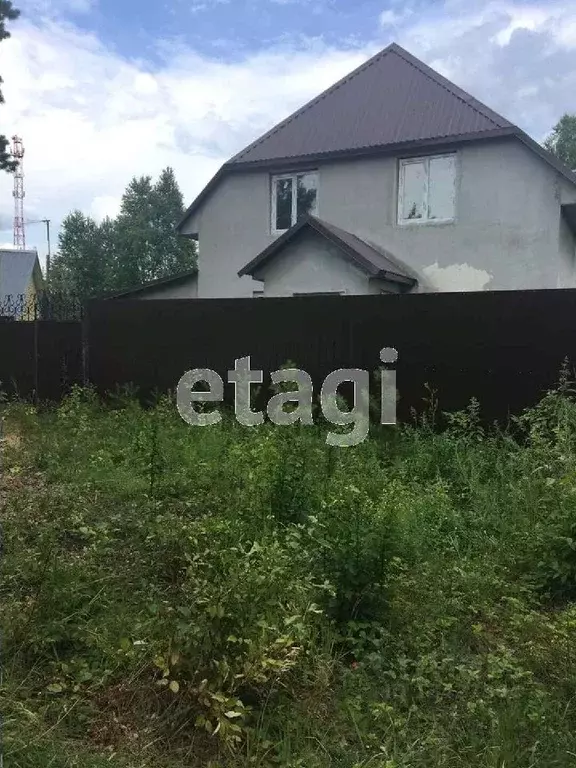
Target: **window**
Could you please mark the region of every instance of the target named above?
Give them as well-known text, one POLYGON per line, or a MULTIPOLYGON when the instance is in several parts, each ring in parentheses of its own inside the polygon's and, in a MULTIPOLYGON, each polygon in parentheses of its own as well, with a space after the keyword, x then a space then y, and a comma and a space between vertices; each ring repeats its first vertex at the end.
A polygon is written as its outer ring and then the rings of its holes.
POLYGON ((304 215, 317 213, 317 199, 318 175, 315 171, 296 174, 289 174, 272 177, 272 219, 271 228, 273 233, 280 233, 290 229, 304 215))
POLYGON ((398 223, 442 222, 453 221, 455 217, 455 154, 400 160, 399 180, 398 223))
POLYGON ((254 290, 253 291, 253 298, 262 297, 264 296, 264 290, 262 289, 256 289, 254 290))

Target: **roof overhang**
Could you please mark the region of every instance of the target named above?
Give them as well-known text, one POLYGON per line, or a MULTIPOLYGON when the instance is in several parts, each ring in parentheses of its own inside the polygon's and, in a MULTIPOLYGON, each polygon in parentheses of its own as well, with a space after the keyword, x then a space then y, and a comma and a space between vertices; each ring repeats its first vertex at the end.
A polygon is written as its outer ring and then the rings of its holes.
POLYGON ((193 278, 197 278, 198 270, 194 269, 165 278, 155 280, 118 292, 107 293, 99 296, 100 299, 129 298, 133 295, 136 296, 150 292, 152 292, 156 289, 173 285, 179 285, 193 278))
MULTIPOLYGON (((381 157, 417 154, 426 148, 449 151, 465 144, 483 141, 496 140, 516 136, 515 129, 506 127, 472 134, 439 137, 428 139, 422 139, 405 142, 298 156, 246 162, 227 162, 217 172, 187 209, 177 226, 177 231, 181 233, 186 223, 198 210, 214 191, 224 177, 234 173, 256 172, 266 170, 281 173, 339 160, 352 160, 358 158, 377 156, 381 157)), ((183 235, 192 239, 197 239, 198 233, 194 232, 183 235)), ((576 176, 572 175, 573 179, 576 184, 576 176)))
MULTIPOLYGON (((424 149, 434 149, 440 151, 450 151, 466 144, 505 139, 514 139, 519 141, 570 182, 576 185, 576 173, 563 164, 559 159, 518 128, 514 127, 506 127, 493 130, 459 136, 441 137, 377 146, 293 157, 288 157, 248 162, 232 162, 224 164, 188 208, 177 226, 177 230, 181 233, 186 223, 214 191, 224 177, 233 173, 256 172, 266 170, 280 173, 338 160, 344 160, 372 156, 408 156, 419 153, 424 149)), ((196 240, 199 233, 195 232, 183 235, 196 240)))
POLYGON ((249 275, 256 279, 263 279, 258 277, 258 272, 275 257, 279 254, 302 233, 306 231, 315 232, 338 248, 346 259, 360 269, 372 279, 379 279, 409 287, 414 286, 417 282, 416 277, 403 270, 402 266, 396 263, 392 256, 376 249, 358 238, 312 216, 307 216, 278 238, 247 264, 238 273, 239 277, 249 275), (357 248, 351 244, 350 240, 358 242, 357 248))

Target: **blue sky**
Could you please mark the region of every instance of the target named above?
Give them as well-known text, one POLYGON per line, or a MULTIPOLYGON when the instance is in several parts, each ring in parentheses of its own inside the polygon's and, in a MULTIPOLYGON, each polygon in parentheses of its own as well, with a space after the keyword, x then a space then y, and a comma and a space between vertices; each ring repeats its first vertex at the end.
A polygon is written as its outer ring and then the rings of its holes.
MULTIPOLYGON (((576 4, 571 0, 162 0, 148 3, 135 0, 21 0, 22 18, 12 25, 13 38, 0 44, 0 74, 4 77, 1 131, 22 136, 25 147, 26 218, 51 218, 55 241, 60 220, 75 207, 97 218, 116 214, 124 188, 134 175, 157 175, 166 164, 173 167, 187 202, 191 201, 224 161, 270 127, 394 40, 541 141, 564 112, 576 112, 576 4)), ((11 243, 12 179, 3 174, 0 178, 0 244, 11 243)), ((46 252, 42 226, 29 226, 27 244, 46 252)))
MULTIPOLYGON (((320 37, 328 44, 356 46, 363 41, 372 37, 385 4, 380 0, 257 0, 177 0, 154 3, 140 3, 135 0, 103 0, 78 22, 83 28, 93 30, 126 54, 147 57, 158 38, 167 39, 176 38, 190 45, 203 54, 222 56, 231 59, 239 59, 247 52, 261 50, 290 39, 296 44, 300 38, 320 37)), ((429 0, 427 6, 432 7, 435 0, 429 0)))

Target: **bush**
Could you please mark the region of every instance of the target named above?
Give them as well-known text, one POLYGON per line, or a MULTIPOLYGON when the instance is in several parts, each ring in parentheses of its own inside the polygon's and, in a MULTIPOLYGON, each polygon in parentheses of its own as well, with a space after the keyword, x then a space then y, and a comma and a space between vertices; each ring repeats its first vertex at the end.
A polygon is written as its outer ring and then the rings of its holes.
POLYGON ((103 406, 93 392, 75 389, 58 410, 39 412, 29 406, 3 405, 9 432, 0 487, 5 554, 1 585, 4 643, 5 751, 13 765, 222 766, 297 766, 486 768, 490 766, 567 767, 576 748, 572 727, 576 658, 572 649, 576 573, 574 501, 576 490, 576 411, 569 385, 564 383, 505 431, 481 425, 479 404, 446 418, 443 432, 430 423, 374 431, 370 440, 351 449, 328 448, 321 425, 243 429, 227 416, 217 427, 199 430, 184 424, 169 397, 144 410, 127 392, 103 406))

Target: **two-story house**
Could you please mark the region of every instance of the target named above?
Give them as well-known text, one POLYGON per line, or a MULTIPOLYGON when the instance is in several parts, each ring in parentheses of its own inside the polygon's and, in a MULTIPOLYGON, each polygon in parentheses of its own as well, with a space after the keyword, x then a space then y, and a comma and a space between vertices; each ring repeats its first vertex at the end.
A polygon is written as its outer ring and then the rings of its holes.
POLYGON ((224 165, 188 209, 179 227, 180 234, 199 240, 197 297, 289 296, 306 293, 357 294, 412 291, 463 291, 576 287, 576 175, 514 125, 444 78, 394 43, 237 154, 224 165))

